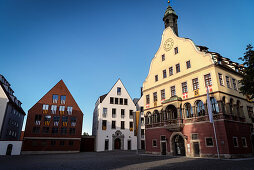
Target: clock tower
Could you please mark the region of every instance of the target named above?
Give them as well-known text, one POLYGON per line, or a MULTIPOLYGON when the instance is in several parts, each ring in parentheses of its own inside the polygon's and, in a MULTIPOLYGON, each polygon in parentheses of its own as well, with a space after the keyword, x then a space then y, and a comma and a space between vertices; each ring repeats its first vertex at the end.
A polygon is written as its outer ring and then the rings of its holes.
POLYGON ((167 9, 164 15, 163 19, 165 26, 165 28, 170 27, 171 27, 175 34, 178 36, 178 28, 177 21, 178 17, 175 12, 173 8, 169 5, 167 8, 167 9))

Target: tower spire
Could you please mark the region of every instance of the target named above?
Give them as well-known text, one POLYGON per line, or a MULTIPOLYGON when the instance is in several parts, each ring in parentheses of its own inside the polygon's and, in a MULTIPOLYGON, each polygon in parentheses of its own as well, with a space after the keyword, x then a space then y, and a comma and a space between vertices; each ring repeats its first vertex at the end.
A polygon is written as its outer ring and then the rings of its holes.
POLYGON ((178 37, 178 28, 177 21, 178 17, 174 10, 170 5, 170 0, 168 0, 168 4, 169 4, 165 13, 163 19, 165 26, 165 28, 170 27, 171 27, 171 28, 175 33, 178 37))

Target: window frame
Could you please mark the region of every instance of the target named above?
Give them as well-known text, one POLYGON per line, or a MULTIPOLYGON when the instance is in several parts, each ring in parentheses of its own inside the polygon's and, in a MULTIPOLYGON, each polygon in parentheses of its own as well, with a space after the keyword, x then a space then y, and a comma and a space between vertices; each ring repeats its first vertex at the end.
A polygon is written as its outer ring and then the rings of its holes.
POLYGON ((206 147, 214 147, 214 144, 213 137, 205 137, 205 143, 206 147), (212 141, 212 145, 208 145, 207 143, 207 139, 211 139, 212 141))

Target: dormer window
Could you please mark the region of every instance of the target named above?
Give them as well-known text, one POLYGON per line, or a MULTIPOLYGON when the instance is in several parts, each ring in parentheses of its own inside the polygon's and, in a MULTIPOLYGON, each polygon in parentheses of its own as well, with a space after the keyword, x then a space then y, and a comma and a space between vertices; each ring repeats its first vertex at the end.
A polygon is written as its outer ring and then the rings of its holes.
POLYGON ((117 95, 121 95, 121 88, 119 87, 117 87, 117 95))

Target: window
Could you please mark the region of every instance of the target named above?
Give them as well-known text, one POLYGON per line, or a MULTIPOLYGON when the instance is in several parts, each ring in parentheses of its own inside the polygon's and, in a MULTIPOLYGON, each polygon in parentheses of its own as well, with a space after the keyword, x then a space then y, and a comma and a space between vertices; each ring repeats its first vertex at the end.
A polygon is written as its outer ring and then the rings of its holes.
POLYGON ((123 121, 121 121, 121 129, 125 129, 125 122, 123 121))
POLYGON ((56 140, 51 140, 51 144, 52 146, 56 145, 56 140))
POLYGON ((150 96, 148 95, 146 95, 146 104, 150 104, 150 96))
POLYGON ((60 145, 62 145, 63 146, 65 142, 62 140, 60 141, 60 145))
POLYGON ((175 47, 174 50, 175 54, 178 54, 179 50, 178 52, 178 47, 175 47))
POLYGON ((176 96, 175 86, 171 86, 171 97, 176 96))
POLYGON ((236 90, 237 92, 236 80, 232 78, 232 82, 234 90, 236 90))
POLYGON ((115 98, 115 104, 118 104, 119 99, 117 98, 115 98))
POLYGON ((169 70, 169 76, 173 75, 173 67, 170 67, 169 70))
POLYGON ((121 95, 121 88, 119 87, 117 87, 117 95, 121 95))
POLYGON ((141 125, 144 125, 144 119, 145 118, 141 117, 141 125))
POLYGON ((166 141, 166 136, 160 136, 160 140, 162 141, 166 141))
POLYGON ((222 74, 218 73, 220 85, 223 86, 224 86, 224 84, 222 74))
POLYGON ((47 115, 48 116, 44 116, 44 124, 45 126, 49 126, 51 118, 51 116, 47 115))
POLYGON ((125 110, 123 109, 121 109, 121 118, 124 118, 125 114, 125 110))
POLYGON ((215 98, 213 97, 211 97, 210 100, 212 108, 213 115, 214 114, 215 114, 219 113, 219 109, 218 104, 215 98))
POLYGON ((207 86, 211 86, 212 84, 211 77, 210 73, 205 75, 204 76, 205 84, 206 88, 207 86))
POLYGON ((232 98, 230 99, 229 108, 230 114, 233 114, 233 99, 232 98))
POLYGON ((43 132, 44 134, 48 134, 49 132, 49 127, 43 127, 43 132))
POLYGON ((43 113, 46 114, 48 113, 48 109, 49 105, 43 104, 43 113))
POLYGON ((237 137, 233 137, 233 141, 234 147, 238 147, 238 138, 237 137))
POLYGON ((52 105, 51 108, 51 112, 52 114, 56 114, 57 106, 58 105, 52 105))
POLYGON ((57 127, 53 127, 52 130, 52 134, 57 134, 58 132, 58 128, 57 127))
POLYGON ((206 146, 209 147, 213 147, 214 146, 213 141, 214 140, 210 137, 204 139, 206 139, 206 146))
POLYGON ((163 78, 166 78, 167 76, 166 70, 163 70, 163 78))
POLYGON ((74 127, 76 126, 76 117, 71 117, 71 126, 74 127))
POLYGON ((192 107, 190 103, 186 103, 184 108, 185 110, 186 117, 189 118, 193 117, 192 107))
POLYGON ((155 139, 153 139, 152 142, 153 147, 157 147, 157 140, 155 139))
POLYGON ((123 105, 123 98, 120 98, 120 105, 123 105))
POLYGON ((75 141, 69 141, 69 146, 73 146, 74 142, 75 141))
POLYGON ((176 73, 179 73, 180 71, 180 64, 176 64, 176 73))
POLYGON ((107 108, 103 108, 103 117, 106 118, 107 114, 107 108))
POLYGON ((133 122, 129 122, 130 131, 133 131, 133 122))
POLYGON ((65 110, 65 106, 59 106, 59 109, 60 115, 63 115, 65 110))
POLYGON ((145 130, 143 129, 141 129, 141 138, 144 138, 145 132, 145 130))
POLYGON ((187 82, 183 82, 182 85, 182 93, 187 93, 188 91, 187 86, 187 82))
POLYGON ((41 120, 42 116, 43 115, 35 115, 35 123, 36 125, 40 125, 41 120))
POLYGON ((196 79, 192 79, 193 86, 193 90, 195 90, 199 89, 199 85, 198 78, 194 78, 196 79))
POLYGON ((197 116, 204 116, 205 114, 205 110, 203 102, 201 100, 197 100, 199 101, 196 101, 196 112, 197 116))
POLYGON ((158 80, 158 75, 155 75, 155 82, 159 81, 158 80))
POLYGON ((67 110, 68 115, 72 115, 72 113, 73 107, 69 106, 68 105, 67 110))
POLYGON ((124 99, 124 105, 128 105, 128 99, 124 99))
POLYGON ((68 124, 68 116, 63 116, 62 119, 62 126, 67 126, 68 124))
POLYGON ((242 145, 243 147, 247 147, 246 137, 242 137, 241 140, 242 138, 242 145))
POLYGON ((133 110, 130 110, 129 113, 129 118, 132 119, 133 119, 133 110))
POLYGON ((166 60, 165 59, 165 54, 163 54, 162 57, 162 61, 166 60))
POLYGON ((153 101, 156 102, 157 102, 157 92, 154 92, 153 95, 153 101))
POLYGON ((162 90, 161 91, 161 100, 165 100, 165 89, 164 89, 162 90))
POLYGON ((36 134, 40 133, 40 127, 33 127, 32 133, 36 133, 36 134))
POLYGON ((69 134, 71 135, 75 135, 75 128, 69 128, 69 134))
POLYGON ((106 130, 107 128, 107 120, 102 120, 102 130, 106 130))
POLYGON ((191 68, 190 60, 186 62, 186 65, 187 69, 191 68))
POLYGON ((114 98, 112 97, 110 97, 110 104, 114 104, 114 98))
POLYGON ((112 129, 116 129, 116 121, 112 121, 112 129))
POLYGON ((229 88, 231 88, 230 84, 230 80, 228 76, 226 76, 226 81, 228 89, 229 88))
POLYGON ((60 117, 61 116, 54 116, 53 119, 53 124, 54 126, 58 126, 59 125, 60 117))
POLYGON ((53 103, 57 103, 58 99, 58 95, 53 95, 52 99, 53 101, 53 103))
POLYGON ((112 118, 116 118, 116 109, 114 108, 112 108, 112 118))
POLYGON ((198 140, 198 134, 192 134, 192 140, 198 140))
POLYGON ((65 104, 66 100, 66 96, 62 95, 61 98, 61 104, 65 104))

